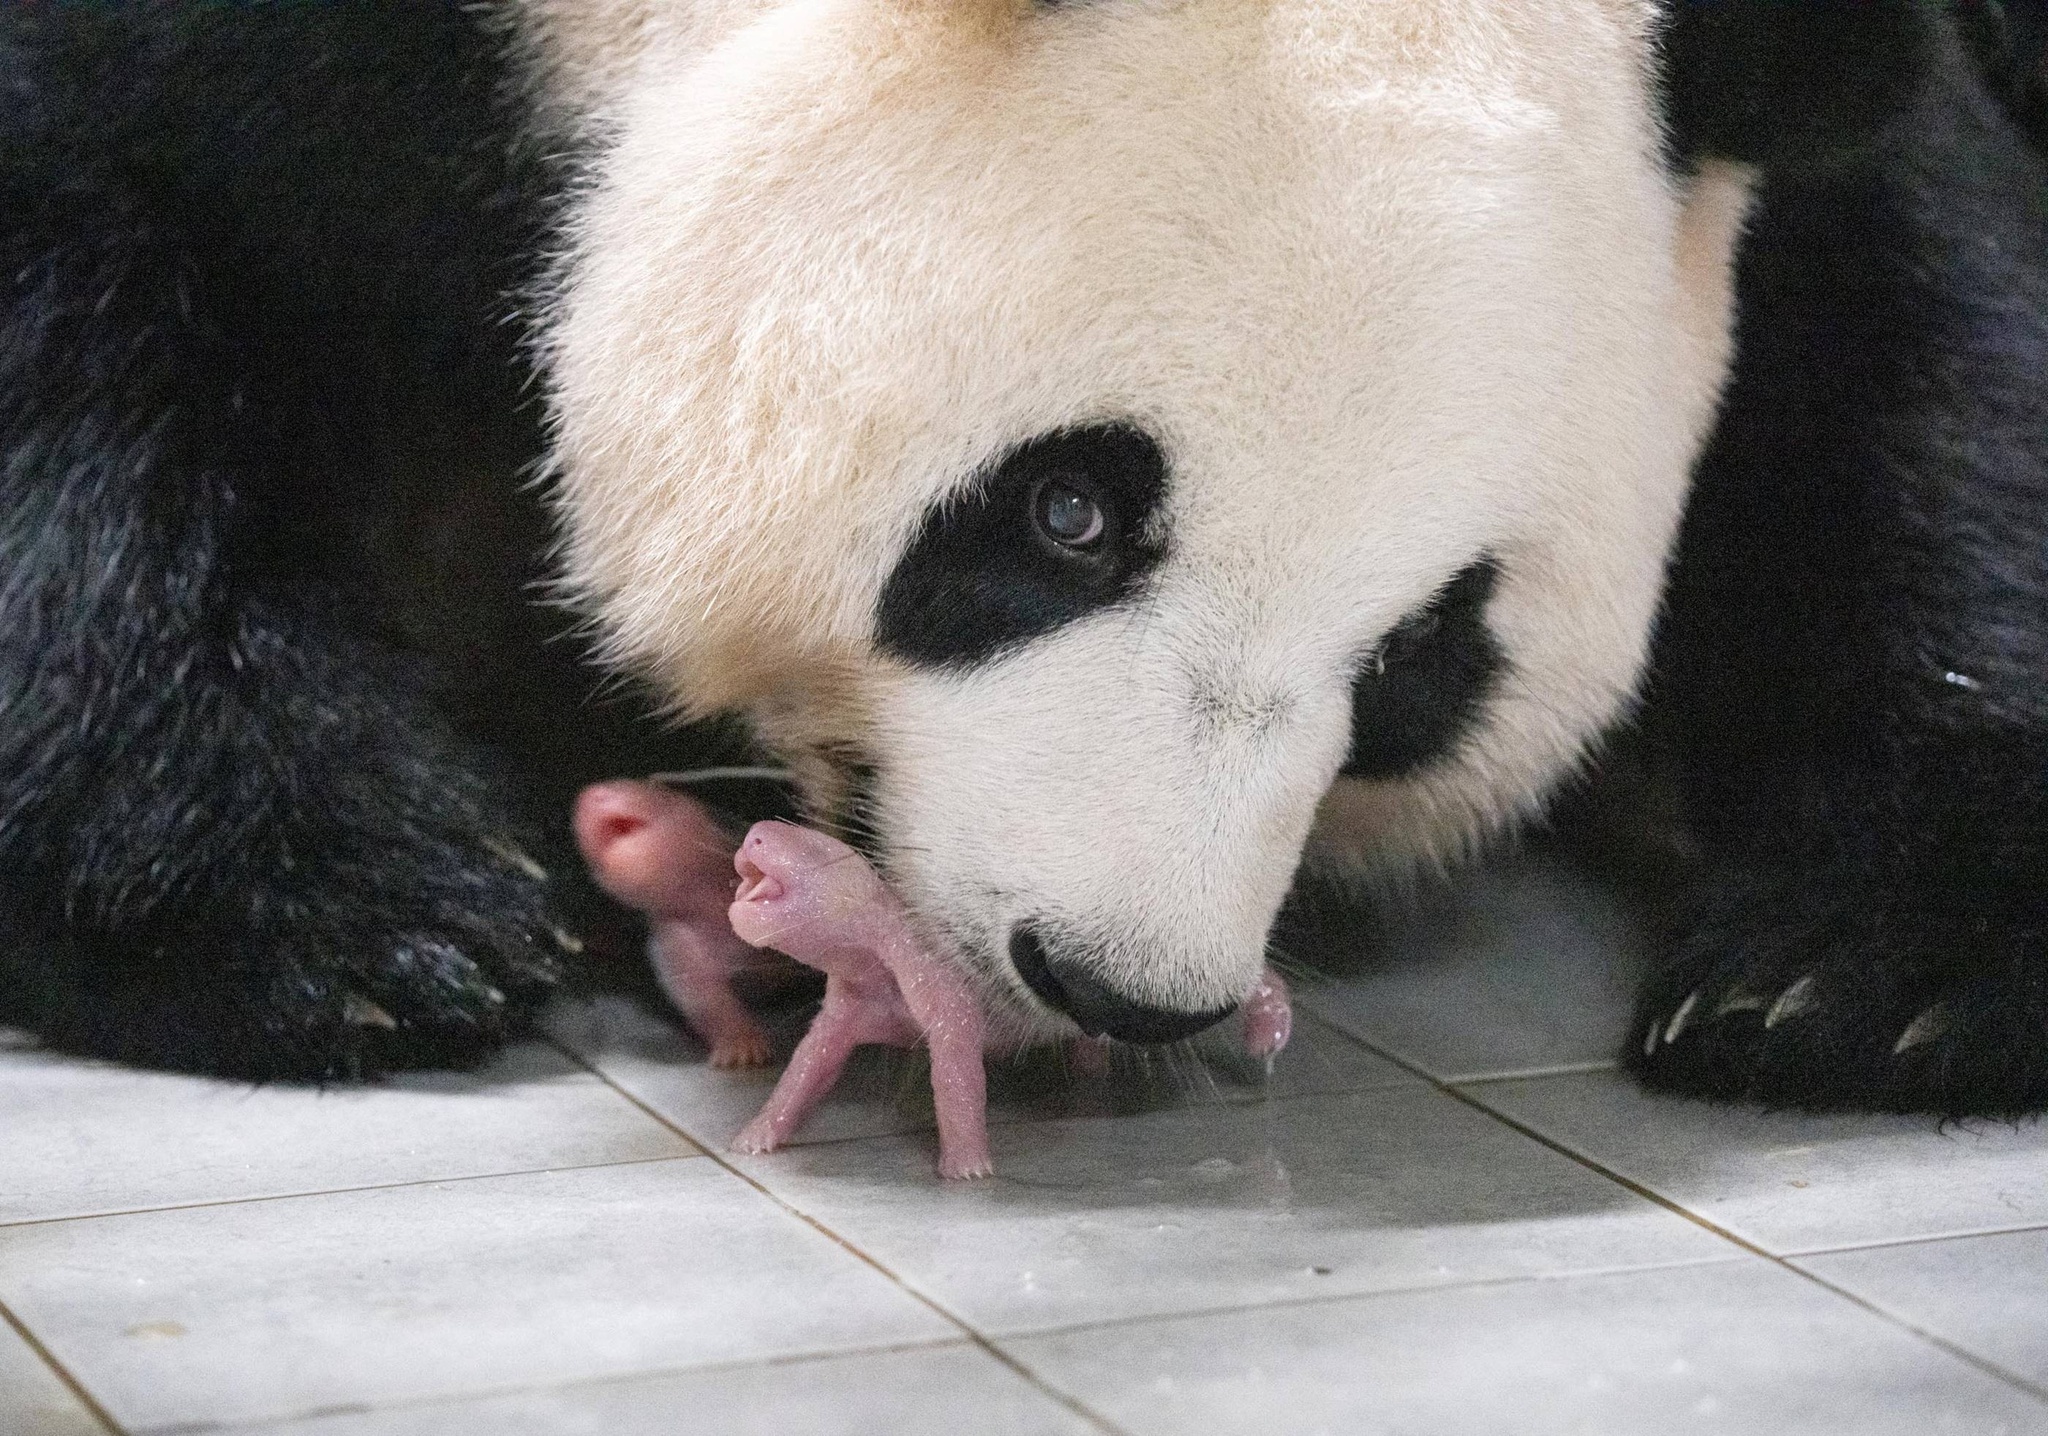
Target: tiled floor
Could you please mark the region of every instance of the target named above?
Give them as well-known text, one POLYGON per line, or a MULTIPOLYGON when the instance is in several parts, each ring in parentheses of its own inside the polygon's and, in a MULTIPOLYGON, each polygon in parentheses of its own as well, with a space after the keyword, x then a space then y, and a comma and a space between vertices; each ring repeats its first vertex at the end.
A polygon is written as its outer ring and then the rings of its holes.
POLYGON ((1777 1116, 1649 1098, 1609 1071, 1631 964, 1628 926, 1597 893, 1540 864, 1487 873, 1400 923, 1376 973, 1307 990, 1297 1039, 1270 1078, 1220 1045, 1085 1076, 1042 1054, 993 1074, 995 1181, 947 1186, 933 1176, 928 1094, 914 1065, 865 1053, 839 1095, 788 1153, 736 1160, 722 1144, 764 1097, 770 1076, 712 1072, 693 1043, 618 999, 560 1012, 552 1033, 480 1077, 410 1079, 369 1091, 258 1090, 73 1063, 0 1043, 0 1436, 233 1431, 252 1436, 636 1436, 640 1433, 1442 1433, 2048 1433, 2048 1126, 1936 1128, 1928 1121, 1777 1116))

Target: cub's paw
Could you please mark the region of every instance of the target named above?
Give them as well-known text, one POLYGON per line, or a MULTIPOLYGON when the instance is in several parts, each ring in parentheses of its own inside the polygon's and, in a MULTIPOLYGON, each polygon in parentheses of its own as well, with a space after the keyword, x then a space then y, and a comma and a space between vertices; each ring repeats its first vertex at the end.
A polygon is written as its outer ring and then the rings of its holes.
POLYGON ((765 1067, 772 1063, 774 1056, 772 1038, 757 1026, 748 1030, 725 1032, 709 1043, 709 1065, 716 1069, 738 1070, 765 1067))
POLYGON ((991 1155, 983 1148, 966 1152, 942 1152, 939 1164, 939 1175, 944 1181, 969 1181, 993 1177, 995 1171, 991 1155))
POLYGON ((1803 1108, 1928 1112, 1944 1116, 2011 1116, 2048 1107, 2048 934, 2015 913, 1959 915, 1945 910, 1942 894, 1897 893, 1822 904, 1787 896, 1786 884, 1733 884, 1715 893, 1677 935, 1669 961, 1644 988, 1624 1056, 1629 1067, 1653 1089, 1803 1108))

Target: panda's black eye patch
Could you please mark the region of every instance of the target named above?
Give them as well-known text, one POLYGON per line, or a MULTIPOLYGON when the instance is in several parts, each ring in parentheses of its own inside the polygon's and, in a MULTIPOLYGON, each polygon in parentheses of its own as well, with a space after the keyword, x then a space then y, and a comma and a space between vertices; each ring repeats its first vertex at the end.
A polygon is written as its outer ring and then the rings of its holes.
POLYGON ((1157 443, 1135 425, 1105 424, 1062 430, 1031 440, 1010 451, 958 496, 934 509, 884 585, 876 614, 877 645, 885 651, 924 667, 958 667, 983 662, 1062 625, 1133 596, 1165 554, 1156 516, 1166 491, 1166 461, 1157 443))
POLYGON ((1352 744, 1341 773, 1353 777, 1383 779, 1409 774, 1449 755, 1474 724, 1506 665, 1502 649, 1485 622, 1485 610, 1499 573, 1494 560, 1484 558, 1460 571, 1422 607, 1393 628, 1365 661, 1353 687, 1352 744))

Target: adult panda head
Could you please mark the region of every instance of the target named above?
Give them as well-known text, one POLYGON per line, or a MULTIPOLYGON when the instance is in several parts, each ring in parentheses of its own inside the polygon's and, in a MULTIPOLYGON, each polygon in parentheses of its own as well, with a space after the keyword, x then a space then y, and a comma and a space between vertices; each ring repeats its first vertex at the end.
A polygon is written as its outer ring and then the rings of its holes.
POLYGON ((529 3, 558 99, 587 119, 593 150, 547 339, 566 571, 620 661, 657 677, 682 711, 743 710, 795 767, 821 820, 857 811, 878 859, 925 926, 1025 1025, 1156 1041, 1187 1034, 1233 1007, 1261 971, 1269 927, 1304 852, 1350 870, 1445 855, 1534 801, 1630 700, 1685 485, 1727 359, 1728 259, 1744 201, 1732 175, 1668 172, 1656 111, 1652 7, 1629 0, 1085 0, 805 0, 682 7, 529 3))

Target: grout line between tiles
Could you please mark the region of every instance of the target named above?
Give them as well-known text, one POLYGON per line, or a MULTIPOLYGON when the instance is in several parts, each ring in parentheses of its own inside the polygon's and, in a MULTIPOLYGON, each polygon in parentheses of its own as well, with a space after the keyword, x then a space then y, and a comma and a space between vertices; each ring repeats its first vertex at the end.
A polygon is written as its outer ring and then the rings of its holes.
MULTIPOLYGON (((1341 1098, 1416 1090, 1409 1084, 1263 1094, 1242 1099, 1222 1099, 1213 1104, 1197 1104, 1124 1112, 1092 1112, 1038 1116, 991 1117, 988 1124, 990 1132, 1042 1125, 1107 1122, 1142 1117, 1167 1117, 1209 1110, 1250 1109, 1261 1105, 1341 1098)), ((936 1133, 934 1125, 926 1124, 913 1128, 791 1140, 781 1150, 813 1150, 936 1133)), ((638 1101, 622 1083, 616 1089, 631 1100, 638 1101)), ((680 1133, 685 1131, 679 1126, 672 1129, 680 1133)), ((603 1071, 593 1063, 593 1070, 603 1071)))
POLYGON ((2038 1400, 2048 1402, 2047 1388, 1847 1289, 1746 1238, 1517 1119, 1488 1105, 1481 1097, 1433 1075, 1409 1059, 1369 1041, 1347 1027, 1332 1023, 1350 1041, 1423 1079, 1440 1092, 1601 1177, 1748 1252, 1901 1329, 1987 1375, 2038 1400))
POLYGON ((1618 1070, 1620 1064, 1614 1060, 1590 1060, 1576 1063, 1565 1063, 1521 1069, 1492 1071, 1468 1075, 1459 1074, 1440 1079, 1444 1082, 1461 1086, 1470 1086, 1592 1074, 1618 1070))
POLYGON ((1413 1284, 1377 1289, 1230 1304, 1019 1329, 990 1338, 999 1342, 1020 1342, 1128 1327, 1162 1325, 1185 1319, 1203 1319, 1376 1301, 1399 1297, 1427 1296, 1581 1280, 1600 1280, 1732 1264, 1741 1258, 1732 1255, 1724 1257, 1699 1257, 1652 1264, 1476 1278, 1446 1282, 1413 1284))
POLYGON ((282 1192, 168 1204, 157 1206, 0 1221, 0 1233, 72 1222, 87 1222, 135 1216, 280 1201, 294 1201, 329 1196, 471 1182, 523 1176, 691 1160, 709 1155, 700 1149, 696 1151, 665 1156, 518 1169, 498 1172, 468 1173, 306 1191, 282 1192))
POLYGON ((1400 1055, 1392 1048, 1352 1026, 1344 1013, 1323 1010, 1311 1005, 1304 997, 1304 1006, 1320 1023, 1369 1053, 1394 1063, 1410 1074, 1437 1085, 1473 1085, 1579 1075, 1616 1070, 1620 1064, 1615 1059, 1588 1059, 1571 1062, 1542 1063, 1520 1068, 1441 1074, 1431 1070, 1419 1060, 1400 1055))
POLYGON ((782 1368, 914 1352, 973 1348, 972 1340, 957 1336, 925 1341, 896 1342, 875 1346, 792 1353, 753 1359, 727 1360, 567 1379, 528 1385, 514 1385, 413 1397, 372 1404, 349 1402, 310 1408, 294 1413, 261 1415, 247 1418, 205 1423, 200 1429, 182 1424, 137 1429, 131 1436, 178 1436, 197 1429, 210 1433, 266 1428, 289 1423, 315 1422, 346 1417, 467 1405, 503 1399, 620 1386, 699 1375, 782 1368))
POLYGON ((2048 1223, 2034 1222, 2000 1227, 1966 1229, 1894 1239, 1879 1239, 1832 1246, 1804 1248, 1783 1253, 1787 1260, 1799 1260, 1814 1257, 1935 1244, 2036 1232, 2048 1232, 2048 1223))
POLYGON ((4 1302, 0 1300, 0 1325, 13 1331, 88 1413, 96 1421, 112 1436, 126 1436, 124 1429, 75 1376, 4 1302))
POLYGON ((1047 1398, 1109 1436, 1131 1436, 1123 1428, 1038 1375, 1034 1370, 884 1263, 814 1217, 792 1204, 619 1084, 579 1054, 550 1038, 557 1049, 655 1120, 699 1148, 709 1160, 891 1282, 911 1298, 960 1331, 967 1341, 1007 1368, 1047 1398))
POLYGON ((1545 1147, 1715 1235, 1917 1337, 1991 1377, 2041 1401, 2048 1401, 2048 1389, 1815 1273, 1803 1269, 1784 1256, 1777 1254, 1584 1154, 1578 1152, 1525 1123, 1487 1105, 1477 1097, 1445 1084, 1438 1084, 1446 1094, 1545 1147))
POLYGON ((1801 1266, 1789 1258, 1771 1257, 1775 1264, 1830 1292, 1873 1315, 1914 1335, 1989 1376, 2006 1383, 2041 1402, 2048 1403, 2048 1386, 2032 1380, 1968 1349, 1859 1294, 1801 1266))

